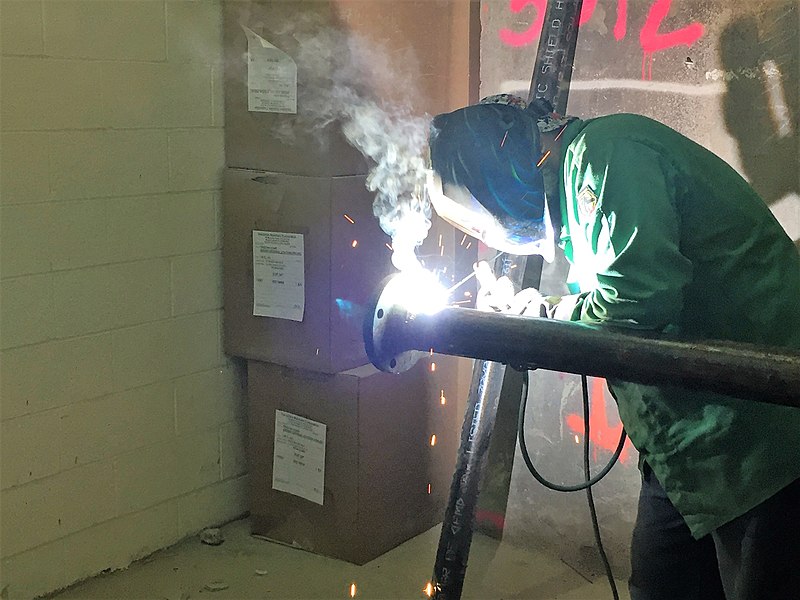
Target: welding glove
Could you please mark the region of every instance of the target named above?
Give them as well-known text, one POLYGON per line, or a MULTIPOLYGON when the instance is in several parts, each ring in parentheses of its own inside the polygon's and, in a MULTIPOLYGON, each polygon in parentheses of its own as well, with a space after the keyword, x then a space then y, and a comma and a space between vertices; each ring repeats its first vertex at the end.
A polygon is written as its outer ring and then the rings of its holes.
POLYGON ((476 302, 476 306, 479 310, 531 316, 549 316, 550 303, 548 299, 542 296, 539 291, 534 288, 526 288, 515 294, 514 285, 507 276, 496 278, 487 262, 481 261, 475 265, 475 271, 479 286, 476 302))

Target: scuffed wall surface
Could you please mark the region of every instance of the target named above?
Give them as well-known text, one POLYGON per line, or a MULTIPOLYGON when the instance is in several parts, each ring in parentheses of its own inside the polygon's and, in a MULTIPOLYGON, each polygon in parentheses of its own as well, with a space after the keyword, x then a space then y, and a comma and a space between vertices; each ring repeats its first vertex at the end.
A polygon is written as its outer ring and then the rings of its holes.
POLYGON ((221 10, 217 1, 191 2, 167 0, 79 1, 0 0, 2 47, 0 118, 2 163, 0 190, 1 305, 0 408, 2 598, 26 598, 53 590, 106 569, 115 569, 200 529, 244 513, 246 485, 240 374, 222 354, 220 340, 221 293, 220 242, 217 209, 223 153, 221 10))
MULTIPOLYGON (((795 243, 800 243, 800 172, 798 156, 798 91, 800 84, 797 47, 800 12, 797 0, 724 1, 720 0, 585 0, 568 113, 585 118, 617 112, 635 112, 658 119, 707 147, 732 164, 760 192, 795 243)), ((597 572, 590 547, 593 543, 585 495, 549 492, 532 479, 518 454, 515 460, 504 539, 514 542, 555 547, 564 559, 586 572, 597 572)), ((580 395, 579 377, 538 372, 532 376, 526 431, 534 462, 555 482, 575 482, 582 478, 580 395)), ((515 91, 527 95, 545 0, 486 0, 482 2, 481 95, 515 91)), ((636 452, 629 446, 622 462, 594 491, 608 553, 618 575, 627 573, 627 547, 634 518, 639 484, 636 452)), ((593 472, 603 467, 616 443, 619 424, 614 401, 600 383, 591 383, 593 472)), ((542 289, 550 293, 560 293, 565 270, 563 259, 544 271, 542 289)))

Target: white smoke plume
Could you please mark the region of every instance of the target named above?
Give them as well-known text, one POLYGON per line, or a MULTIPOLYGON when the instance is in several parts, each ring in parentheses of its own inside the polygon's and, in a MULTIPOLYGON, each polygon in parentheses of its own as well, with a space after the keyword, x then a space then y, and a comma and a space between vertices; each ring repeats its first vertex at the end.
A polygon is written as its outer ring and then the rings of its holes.
MULTIPOLYGON (((431 224, 431 207, 425 191, 426 152, 430 119, 429 115, 415 115, 411 109, 416 71, 414 57, 407 51, 391 57, 384 49, 360 35, 323 24, 316 15, 310 14, 292 21, 290 28, 275 33, 289 35, 298 43, 293 55, 298 69, 298 114, 293 127, 320 128, 334 122, 339 123, 347 140, 373 163, 367 181, 368 188, 376 194, 373 211, 384 231, 392 237, 393 263, 400 270, 420 267, 414 250, 426 237, 431 224), (379 98, 379 90, 388 91, 391 98, 379 98)), ((290 138, 292 132, 287 129, 278 133, 290 138)))

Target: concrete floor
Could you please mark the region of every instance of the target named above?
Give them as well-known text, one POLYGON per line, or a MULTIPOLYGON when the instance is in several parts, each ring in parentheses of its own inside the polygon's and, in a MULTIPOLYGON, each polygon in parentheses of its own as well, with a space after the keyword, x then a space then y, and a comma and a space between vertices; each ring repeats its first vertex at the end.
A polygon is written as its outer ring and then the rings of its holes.
MULTIPOLYGON (((191 538, 136 563, 125 570, 93 578, 52 596, 56 599, 142 599, 173 600, 314 599, 327 600, 350 598, 351 583, 356 583, 356 598, 383 600, 425 598, 423 588, 430 578, 439 534, 439 527, 433 528, 366 565, 358 566, 251 537, 247 520, 239 520, 221 528, 226 542, 219 546, 204 545, 196 538, 191 538)), ((548 554, 518 548, 477 535, 473 541, 463 598, 495 600, 579 600, 610 599, 612 595, 605 579, 599 578, 591 582, 560 560, 548 554)), ((618 581, 621 598, 629 599, 626 583, 618 581)))

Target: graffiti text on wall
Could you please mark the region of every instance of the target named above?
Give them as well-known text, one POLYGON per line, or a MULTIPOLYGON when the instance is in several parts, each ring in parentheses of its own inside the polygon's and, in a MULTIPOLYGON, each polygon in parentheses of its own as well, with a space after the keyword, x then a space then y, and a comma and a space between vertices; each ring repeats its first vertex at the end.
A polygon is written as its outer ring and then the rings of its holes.
MULTIPOLYGON (((704 26, 698 22, 693 22, 681 28, 666 32, 659 31, 670 10, 673 0, 653 0, 639 34, 639 40, 642 51, 642 79, 652 79, 652 69, 653 55, 658 52, 681 45, 689 47, 697 41, 704 34, 704 26)), ((529 28, 520 32, 505 28, 499 30, 499 37, 504 44, 511 47, 522 47, 533 43, 538 37, 543 25, 547 0, 509 0, 509 12, 516 14, 531 6, 536 10, 536 18, 529 28)), ((627 35, 628 7, 628 0, 616 0, 616 20, 613 30, 613 35, 618 42, 627 35)), ((581 25, 589 21, 594 13, 598 0, 584 0, 580 21, 581 25)))
MULTIPOLYGON (((597 448, 602 449, 612 453, 616 450, 623 427, 621 421, 610 425, 606 407, 607 403, 605 380, 600 378, 593 378, 591 385, 589 418, 590 430, 590 441, 595 447, 594 459, 597 460, 597 448)), ((573 433, 581 436, 584 432, 584 420, 582 416, 576 413, 566 415, 565 421, 567 426, 573 433)), ((620 458, 620 462, 625 463, 629 457, 630 451, 630 441, 626 440, 620 458)))

